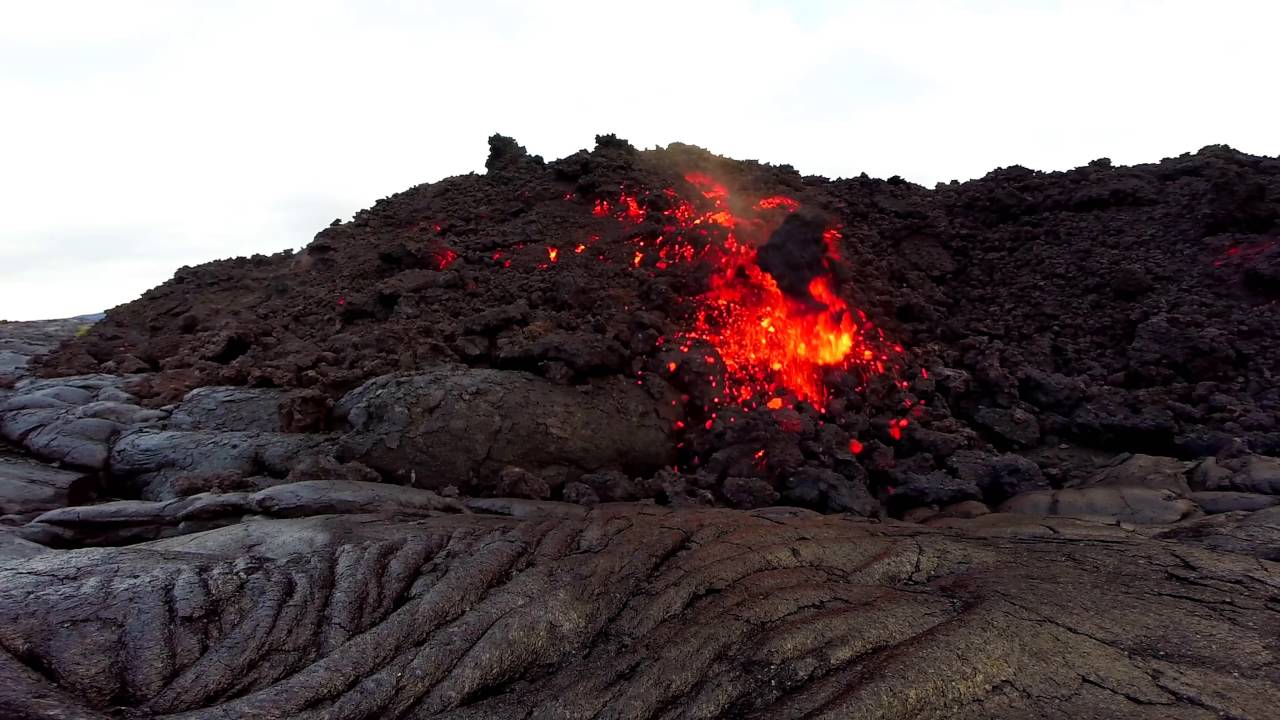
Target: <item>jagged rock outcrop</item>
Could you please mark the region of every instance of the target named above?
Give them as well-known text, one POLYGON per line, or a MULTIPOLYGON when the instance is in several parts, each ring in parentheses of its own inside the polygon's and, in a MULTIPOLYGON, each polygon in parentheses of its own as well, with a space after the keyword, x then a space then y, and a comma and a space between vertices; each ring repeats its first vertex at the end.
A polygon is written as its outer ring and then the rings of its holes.
POLYGON ((551 487, 559 487, 588 473, 610 470, 649 474, 675 460, 675 444, 670 435, 677 417, 668 402, 673 392, 656 379, 647 387, 615 378, 577 387, 558 385, 528 373, 487 369, 443 368, 432 372, 378 377, 344 397, 335 410, 350 428, 341 441, 341 457, 363 463, 403 483, 434 489, 452 486, 470 494, 498 486, 500 472, 507 466, 540 468, 551 487))

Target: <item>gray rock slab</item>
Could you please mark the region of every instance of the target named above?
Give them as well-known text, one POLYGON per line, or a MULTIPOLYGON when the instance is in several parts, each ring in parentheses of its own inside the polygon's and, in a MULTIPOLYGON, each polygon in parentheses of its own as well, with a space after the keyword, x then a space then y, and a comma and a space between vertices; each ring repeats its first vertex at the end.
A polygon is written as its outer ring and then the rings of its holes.
POLYGON ((1058 516, 1106 522, 1119 522, 1137 525, 1154 525, 1175 523, 1196 513, 1198 509, 1195 504, 1171 491, 1139 487, 1105 486, 1030 492, 1016 496, 999 506, 1000 512, 1047 516, 1058 516))

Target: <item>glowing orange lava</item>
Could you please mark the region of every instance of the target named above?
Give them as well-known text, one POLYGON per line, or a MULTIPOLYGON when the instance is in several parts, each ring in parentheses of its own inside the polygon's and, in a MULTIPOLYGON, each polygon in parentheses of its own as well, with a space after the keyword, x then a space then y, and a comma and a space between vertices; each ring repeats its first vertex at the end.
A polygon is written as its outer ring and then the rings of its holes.
MULTIPOLYGON (((859 313, 852 310, 838 293, 829 274, 813 278, 807 290, 823 309, 784 295, 773 278, 756 263, 756 247, 739 241, 733 229, 759 225, 764 218, 740 219, 728 210, 729 195, 723 186, 702 175, 693 174, 687 177, 716 208, 696 221, 718 225, 728 230, 718 256, 709 291, 701 298, 693 327, 686 337, 704 340, 716 348, 726 365, 725 392, 730 400, 744 405, 787 392, 824 409, 828 396, 824 375, 830 369, 849 371, 860 365, 868 372, 883 372, 889 353, 882 348, 884 336, 859 313)), ((775 210, 796 211, 800 203, 783 196, 773 196, 755 204, 757 213, 775 210)), ((824 233, 830 262, 838 257, 839 232, 832 227, 824 233)))
POLYGON ((796 212, 799 208, 799 203, 793 199, 785 196, 777 195, 764 198, 759 201, 755 204, 754 209, 759 210, 765 210, 779 208, 783 208, 790 212, 796 212))
MULTIPOLYGON (((892 354, 902 352, 900 346, 890 345, 862 312, 851 309, 838 292, 829 270, 839 257, 840 232, 831 227, 822 235, 827 247, 827 272, 812 279, 808 287, 812 302, 788 297, 756 261, 756 250, 789 213, 798 211, 801 203, 779 194, 740 207, 751 207, 750 215, 740 216, 731 208, 727 187, 701 172, 684 176, 710 204, 709 210, 699 211, 672 188, 664 189, 663 234, 655 238, 637 237, 632 267, 651 271, 704 260, 712 264, 708 291, 696 299, 692 324, 683 334, 681 349, 687 351, 690 340, 701 340, 714 348, 723 362, 725 371, 720 401, 750 407, 766 401, 771 410, 781 408, 786 393, 824 409, 828 398, 825 374, 829 371, 861 372, 864 376, 884 372, 892 354), (658 257, 651 263, 644 262, 650 250, 658 257)), ((642 195, 623 189, 616 204, 598 199, 592 210, 597 217, 611 214, 620 222, 641 223, 648 217, 642 206, 642 195)))

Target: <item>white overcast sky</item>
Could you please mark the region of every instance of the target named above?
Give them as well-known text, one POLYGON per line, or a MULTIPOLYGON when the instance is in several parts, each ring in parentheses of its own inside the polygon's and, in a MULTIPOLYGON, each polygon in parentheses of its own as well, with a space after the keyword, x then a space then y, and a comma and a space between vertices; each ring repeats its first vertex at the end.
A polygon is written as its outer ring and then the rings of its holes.
POLYGON ((1006 164, 1062 170, 1105 156, 1122 163, 1147 162, 1221 142, 1255 154, 1280 155, 1279 2, 1222 0, 770 2, 703 0, 615 2, 405 2, 249 1, 241 2, 0 0, 0 319, 34 319, 94 312, 127 301, 169 278, 178 265, 304 246, 319 229, 410 185, 483 169, 488 134, 502 131, 548 159, 592 146, 595 133, 613 132, 643 147, 683 140, 734 157, 792 164, 803 172, 833 176, 898 174, 924 184, 977 177, 1006 164))

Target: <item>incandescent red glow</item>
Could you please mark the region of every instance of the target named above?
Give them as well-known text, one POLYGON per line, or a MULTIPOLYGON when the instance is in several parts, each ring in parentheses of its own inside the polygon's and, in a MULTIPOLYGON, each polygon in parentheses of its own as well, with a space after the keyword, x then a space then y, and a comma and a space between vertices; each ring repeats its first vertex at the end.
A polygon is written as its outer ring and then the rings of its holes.
POLYGON ((900 418, 892 421, 888 430, 889 435, 895 440, 900 440, 902 436, 902 430, 908 426, 909 422, 906 418, 900 418))
MULTIPOLYGON (((702 341, 713 347, 721 362, 707 355, 708 362, 724 366, 723 382, 714 404, 733 403, 752 408, 766 398, 769 409, 781 409, 785 393, 824 410, 828 397, 826 372, 883 373, 901 348, 886 342, 884 336, 861 312, 851 309, 838 291, 831 269, 839 258, 840 231, 829 227, 822 235, 827 249, 824 272, 808 282, 809 299, 796 299, 783 292, 774 278, 757 264, 757 251, 787 215, 801 209, 798 201, 778 194, 752 203, 730 203, 731 195, 725 186, 703 173, 689 173, 684 177, 708 202, 701 211, 671 188, 661 191, 666 197, 661 210, 662 234, 636 236, 632 267, 646 272, 664 271, 673 266, 704 262, 711 266, 707 292, 692 300, 689 324, 681 336, 680 351, 687 352, 691 341, 702 341), (733 208, 752 208, 740 217, 733 208), (647 254, 658 255, 652 262, 644 262, 647 254)), ((639 223, 658 214, 644 210, 646 194, 622 190, 615 204, 603 199, 595 201, 592 212, 597 216, 611 215, 622 223, 639 223)))
POLYGON ((459 254, 453 250, 447 248, 442 251, 435 254, 436 268, 442 271, 446 269, 459 259, 459 254))
POLYGON ((623 192, 619 202, 622 207, 621 216, 631 222, 640 223, 645 220, 646 213, 641 209, 636 195, 623 192))
POLYGON ((720 203, 728 198, 728 193, 724 186, 718 183, 705 174, 698 172, 691 172, 685 175, 685 179, 698 188, 703 195, 714 202, 719 206, 720 203))
POLYGON ((850 440, 849 445, 850 452, 856 455, 861 453, 864 449, 864 444, 855 438, 850 440))
POLYGON ((1221 267, 1225 265, 1238 263, 1248 265, 1279 244, 1278 240, 1273 239, 1246 245, 1234 245, 1230 246, 1212 262, 1214 267, 1221 267))
MULTIPOLYGON (((772 277, 757 265, 755 247, 739 241, 733 230, 746 224, 728 213, 726 189, 703 175, 692 174, 686 177, 716 206, 714 211, 693 221, 722 226, 728 230, 711 279, 711 290, 702 297, 696 321, 688 336, 707 341, 719 351, 727 369, 726 390, 730 400, 742 403, 761 395, 786 390, 822 409, 828 397, 823 375, 827 369, 852 370, 856 364, 869 371, 882 372, 883 366, 876 360, 885 354, 872 349, 871 344, 880 345, 884 337, 860 315, 851 310, 834 288, 830 275, 815 276, 807 288, 822 310, 784 295, 772 277)), ((793 199, 777 196, 756 204, 759 208, 799 208, 793 199)), ((835 259, 840 235, 834 228, 824 232, 830 261, 835 259)))
POLYGON ((547 249, 548 257, 551 262, 557 262, 558 250, 556 247, 550 247, 550 245, 547 249))
POLYGON ((754 209, 759 210, 765 210, 779 208, 785 209, 789 212, 796 212, 799 208, 799 203, 793 199, 785 196, 777 195, 764 198, 759 201, 755 204, 754 209))

